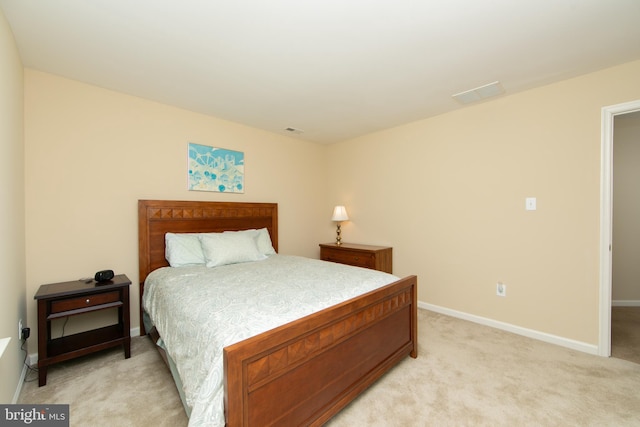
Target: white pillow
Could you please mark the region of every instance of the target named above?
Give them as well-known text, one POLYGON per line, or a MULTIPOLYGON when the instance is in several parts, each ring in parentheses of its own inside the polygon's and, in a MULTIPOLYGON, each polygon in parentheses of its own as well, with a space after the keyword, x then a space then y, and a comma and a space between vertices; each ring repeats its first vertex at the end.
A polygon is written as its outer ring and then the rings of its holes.
POLYGON ((259 229, 252 229, 236 231, 226 231, 223 233, 243 233, 251 235, 255 239, 259 252, 264 255, 271 255, 276 254, 276 252, 272 245, 271 239, 267 228, 263 228, 259 229))
POLYGON ((205 258, 207 267, 215 267, 223 265, 230 264, 262 260, 268 258, 258 250, 255 237, 248 233, 210 233, 198 235, 205 258))
POLYGON ((257 243, 258 249, 262 254, 267 255, 271 255, 276 254, 276 252, 272 245, 272 242, 267 228, 264 228, 257 230, 257 237, 256 241, 257 243))
POLYGON ((198 237, 198 233, 182 233, 178 234, 172 233, 165 233, 165 256, 171 267, 179 267, 189 265, 205 264, 206 260, 198 237))

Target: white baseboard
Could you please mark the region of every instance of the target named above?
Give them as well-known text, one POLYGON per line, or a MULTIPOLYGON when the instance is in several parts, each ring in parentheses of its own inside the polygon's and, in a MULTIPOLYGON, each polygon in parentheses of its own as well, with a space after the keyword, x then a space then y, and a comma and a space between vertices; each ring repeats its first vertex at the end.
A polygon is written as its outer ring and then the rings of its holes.
POLYGON ((34 366, 37 367, 38 358, 38 354, 36 353, 32 353, 28 355, 27 361, 28 365, 34 367, 34 366))
POLYGON ((11 403, 15 405, 18 401, 26 375, 27 371, 27 367, 23 362, 22 369, 18 382, 17 387, 15 392, 11 403))
POLYGON ((549 343, 565 347, 594 355, 598 355, 598 346, 591 344, 573 340, 566 338, 549 334, 542 332, 525 328, 491 319, 462 312, 431 304, 422 302, 418 302, 418 307, 431 311, 457 318, 502 330, 549 343))
POLYGON ((612 302, 612 306, 617 306, 624 307, 622 306, 631 307, 640 307, 640 300, 613 300, 612 302))

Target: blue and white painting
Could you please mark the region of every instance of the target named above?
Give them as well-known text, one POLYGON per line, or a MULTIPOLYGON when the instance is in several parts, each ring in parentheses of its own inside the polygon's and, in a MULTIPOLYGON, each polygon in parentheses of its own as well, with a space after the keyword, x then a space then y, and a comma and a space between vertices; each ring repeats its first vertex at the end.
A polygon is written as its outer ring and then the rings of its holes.
POLYGON ((210 191, 230 193, 244 193, 244 153, 242 152, 189 143, 188 160, 188 189, 196 191, 210 191))

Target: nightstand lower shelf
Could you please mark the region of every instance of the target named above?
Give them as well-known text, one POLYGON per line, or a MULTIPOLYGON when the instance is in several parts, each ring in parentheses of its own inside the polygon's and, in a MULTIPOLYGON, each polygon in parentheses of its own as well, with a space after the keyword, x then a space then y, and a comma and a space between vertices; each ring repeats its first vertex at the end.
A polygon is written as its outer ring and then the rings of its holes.
POLYGON ((123 337, 123 332, 118 324, 105 327, 54 339, 48 343, 48 352, 47 364, 51 364, 71 359, 105 349, 125 344, 125 358, 130 358, 130 337, 123 337))

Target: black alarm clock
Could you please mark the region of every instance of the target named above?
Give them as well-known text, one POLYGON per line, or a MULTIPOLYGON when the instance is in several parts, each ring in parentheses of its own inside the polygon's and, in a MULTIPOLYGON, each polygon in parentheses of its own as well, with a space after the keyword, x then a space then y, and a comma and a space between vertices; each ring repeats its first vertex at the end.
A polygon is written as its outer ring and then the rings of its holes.
POLYGON ((103 270, 95 273, 95 277, 94 278, 97 283, 106 282, 112 280, 114 276, 114 274, 113 270, 103 270))

